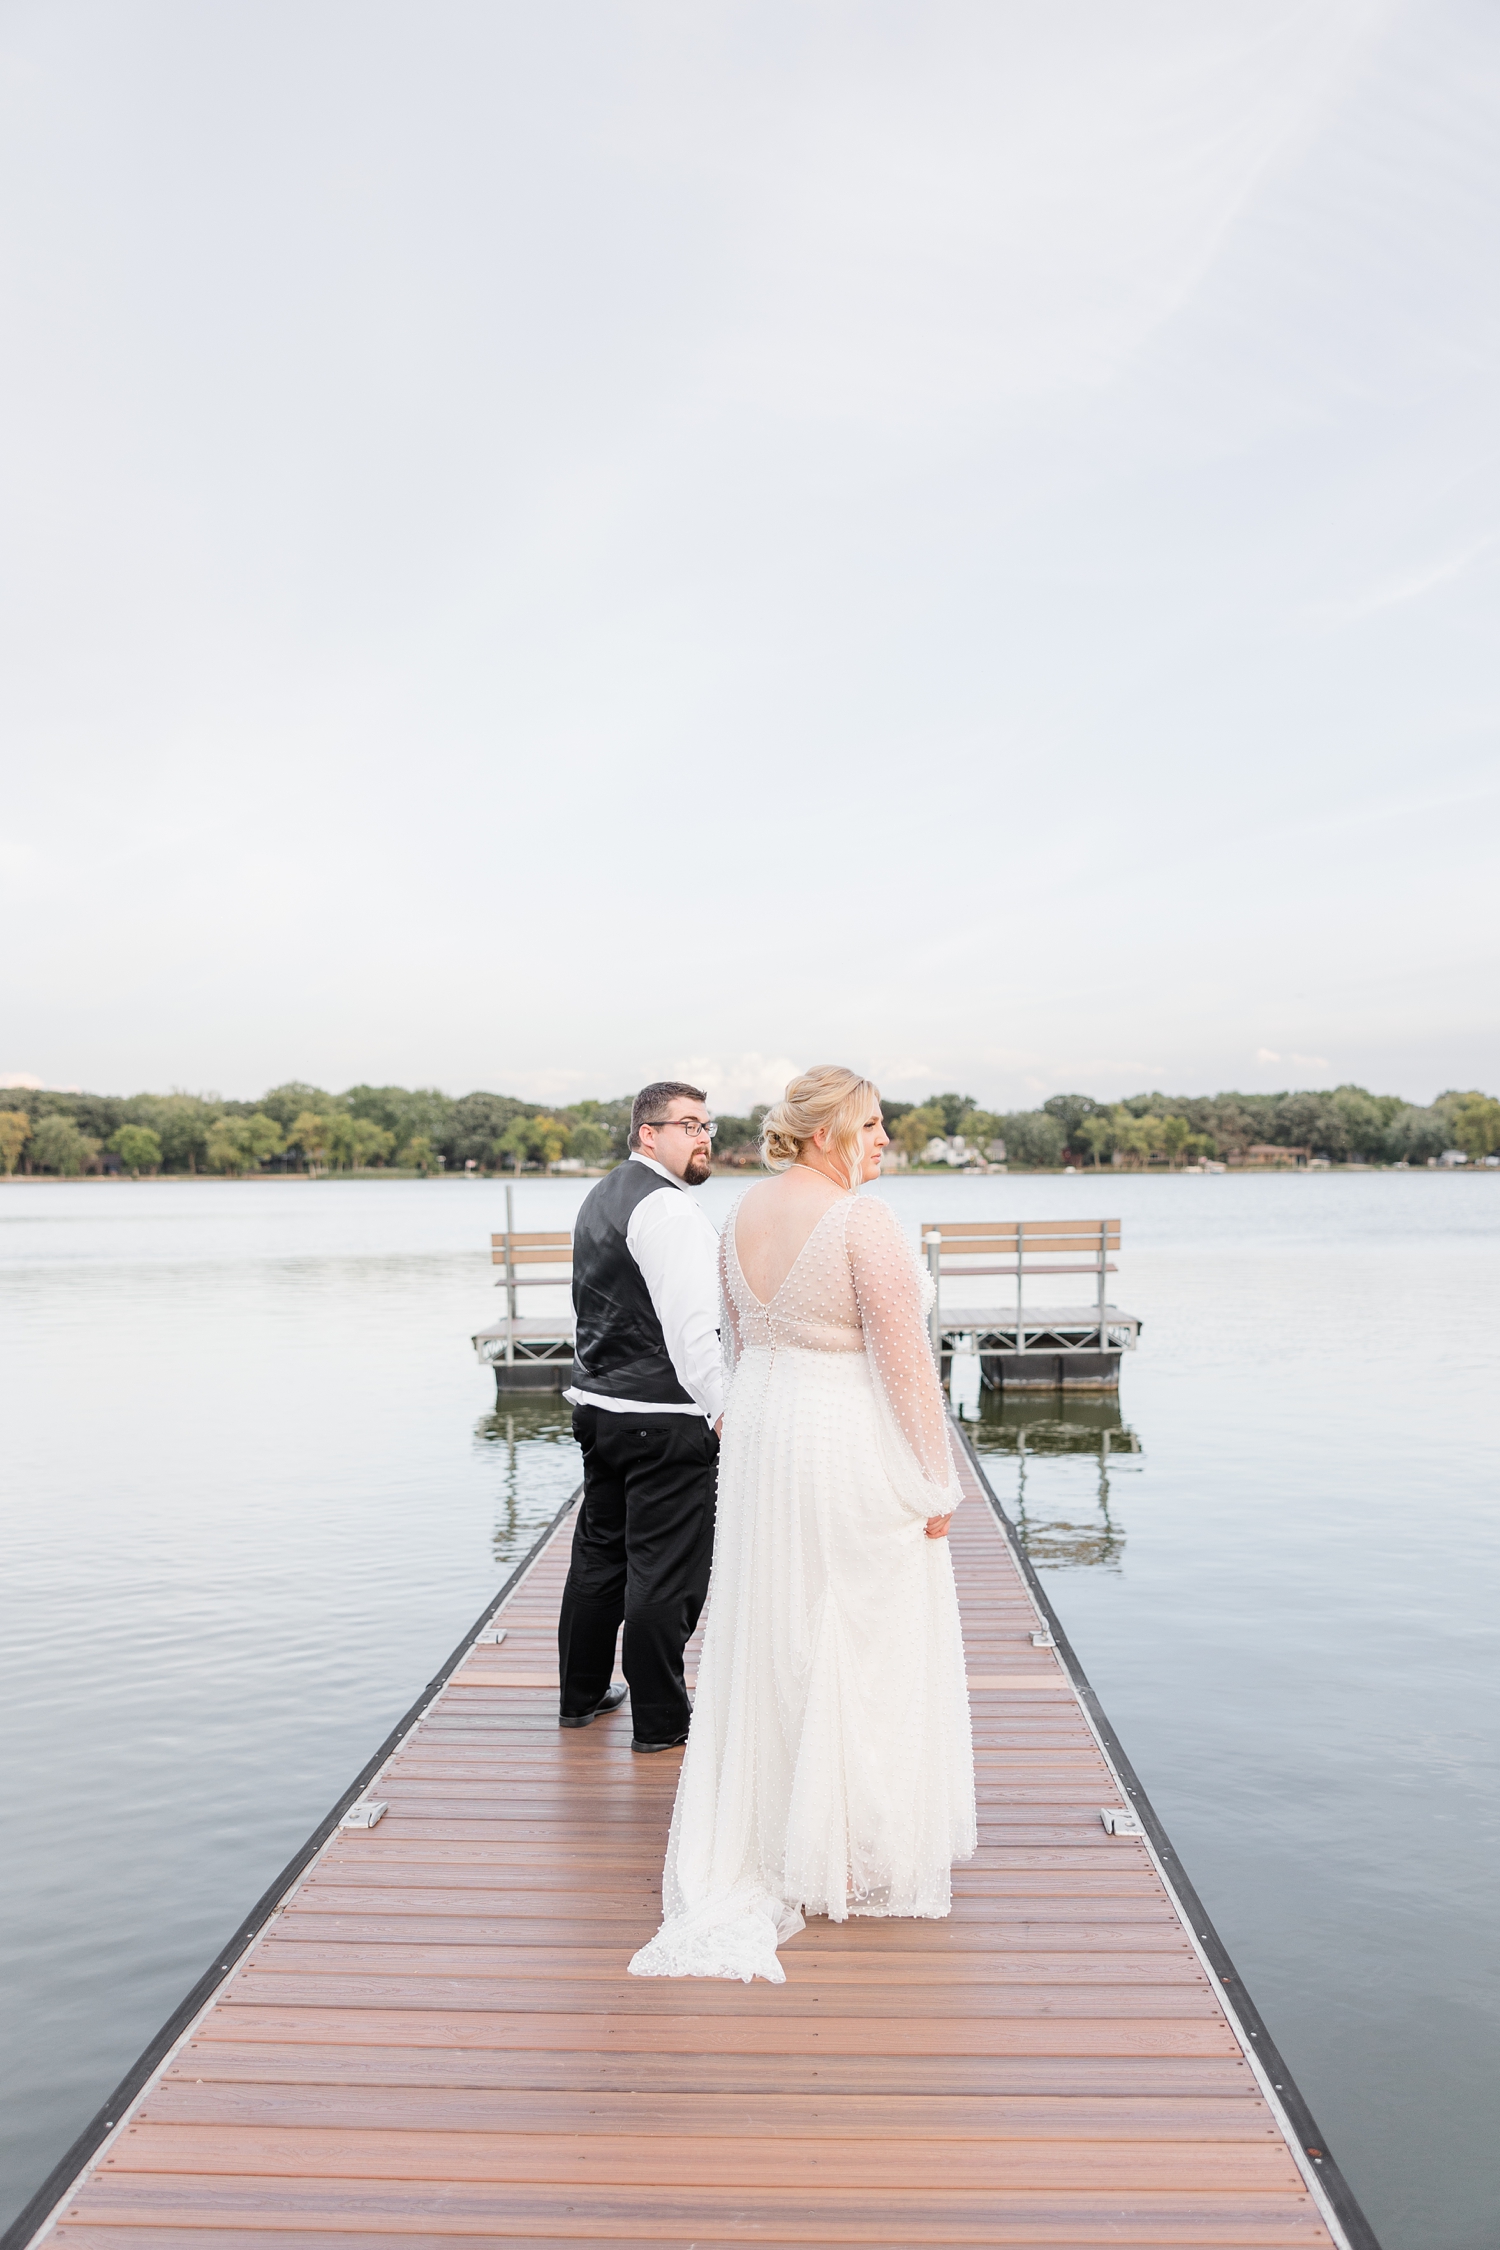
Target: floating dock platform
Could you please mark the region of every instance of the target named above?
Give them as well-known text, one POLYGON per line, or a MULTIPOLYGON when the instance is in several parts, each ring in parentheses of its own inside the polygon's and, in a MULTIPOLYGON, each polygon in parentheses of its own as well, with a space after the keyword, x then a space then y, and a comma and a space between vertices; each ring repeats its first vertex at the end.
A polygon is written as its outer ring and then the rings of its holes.
POLYGON ((951 1920, 815 1922, 783 1950, 786 1985, 630 1979, 624 1965, 657 1925, 659 1877, 680 1758, 632 1756, 628 1710, 578 1732, 557 1729, 556 1617, 572 1531, 570 1504, 4 2239, 81 2250, 455 2250, 464 2245, 761 2245, 763 2250, 851 2244, 1376 2249, 1373 2237, 1184 1874, 978 1467, 964 1449, 966 1500, 952 1529, 970 1675, 979 1783, 980 1849, 955 1875, 951 1920))
POLYGON ((470 1337, 478 1363, 491 1368, 495 1376, 497 1397, 518 1394, 561 1394, 573 1381, 572 1317, 547 1321, 507 1320, 470 1337))
POLYGON ((470 1337, 477 1360, 494 1369, 498 1397, 519 1393, 562 1393, 572 1382, 576 1321, 570 1304, 537 1318, 519 1314, 518 1290, 535 1287, 571 1296, 572 1231, 517 1232, 514 1228, 513 1189, 506 1186, 507 1230, 491 1235, 491 1262, 505 1269, 499 1286, 506 1290, 506 1312, 501 1320, 470 1337))
POLYGON ((1117 1391, 1122 1351, 1136 1349, 1142 1321, 1108 1301, 1108 1283, 1121 1242, 1121 1221, 1107 1220, 924 1222, 919 1232, 932 1284, 931 1343, 943 1382, 949 1381, 954 1352, 977 1355, 984 1389, 1117 1391), (1027 1302, 1027 1286, 1069 1284, 1086 1274, 1095 1282, 1093 1301, 1085 1306, 1027 1302), (1013 1302, 1007 1306, 955 1300, 953 1284, 989 1283, 1000 1276, 1013 1287, 1013 1302))

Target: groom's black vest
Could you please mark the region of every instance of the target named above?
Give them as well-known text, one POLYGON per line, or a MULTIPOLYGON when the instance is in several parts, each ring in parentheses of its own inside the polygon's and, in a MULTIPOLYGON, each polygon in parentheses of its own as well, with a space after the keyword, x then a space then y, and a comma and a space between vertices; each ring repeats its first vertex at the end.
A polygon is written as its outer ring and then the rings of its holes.
POLYGON ((632 1213, 645 1197, 655 1192, 686 1192, 645 1164, 626 1161, 607 1174, 589 1193, 579 1211, 573 1234, 573 1298, 576 1327, 573 1385, 604 1397, 628 1399, 650 1405, 691 1405, 695 1402, 677 1379, 645 1278, 627 1246, 626 1233, 632 1213))

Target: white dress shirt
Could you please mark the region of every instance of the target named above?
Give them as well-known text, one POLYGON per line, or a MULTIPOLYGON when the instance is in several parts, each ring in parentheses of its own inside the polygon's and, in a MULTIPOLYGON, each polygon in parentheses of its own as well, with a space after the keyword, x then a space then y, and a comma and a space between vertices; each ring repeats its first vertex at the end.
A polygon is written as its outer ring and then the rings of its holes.
POLYGON ((649 1402, 603 1396, 572 1387, 563 1394, 568 1401, 620 1413, 700 1414, 714 1424, 723 1412, 724 1382, 718 1331, 718 1234, 683 1182, 653 1158, 634 1151, 628 1160, 656 1171, 677 1193, 650 1192, 637 1203, 627 1224, 626 1247, 643 1274, 676 1377, 693 1403, 649 1402))

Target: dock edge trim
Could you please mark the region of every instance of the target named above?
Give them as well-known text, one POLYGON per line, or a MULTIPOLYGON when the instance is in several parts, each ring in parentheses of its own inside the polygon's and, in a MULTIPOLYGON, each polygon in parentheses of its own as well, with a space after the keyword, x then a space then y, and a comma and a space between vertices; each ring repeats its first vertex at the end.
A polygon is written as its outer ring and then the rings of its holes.
POLYGON ((576 1487, 363 1768, 276 1877, 202 1975, 123 2076, 117 2087, 0 2236, 0 2250, 26 2250, 40 2239, 108 2141, 120 2128, 154 2075, 192 2029, 290 1891, 331 1838, 343 1816, 387 1762, 471 1650, 478 1637, 539 1558, 581 1496, 582 1484, 576 1487))
POLYGON ((1183 1867, 1168 1834, 1101 1703, 1023 1545, 1018 1528, 1002 1506, 967 1429, 953 1416, 949 1424, 960 1440, 1030 1594, 1056 1641, 1056 1652, 1092 1728, 1146 1834, 1148 1848, 1267 2101, 1280 2118, 1289 2148, 1334 2235, 1350 2250, 1381 2250, 1381 2245, 1314 2120, 1312 2112, 1183 1867))

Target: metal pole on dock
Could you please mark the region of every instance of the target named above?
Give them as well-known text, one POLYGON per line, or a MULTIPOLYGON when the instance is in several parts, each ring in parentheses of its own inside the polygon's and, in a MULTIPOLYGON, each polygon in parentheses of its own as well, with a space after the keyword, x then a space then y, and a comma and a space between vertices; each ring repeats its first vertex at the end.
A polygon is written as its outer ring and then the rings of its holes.
POLYGON ((1102 1353, 1108 1350, 1107 1315, 1106 1293, 1107 1287, 1108 1221, 1100 1220, 1100 1233, 1098 1291, 1099 1333, 1099 1348, 1102 1353))
POLYGON ((514 1362, 514 1327, 517 1311, 514 1259, 514 1233, 513 1184, 508 1183, 505 1188, 506 1214, 506 1257, 507 1331, 505 1357, 507 1363, 514 1362))

